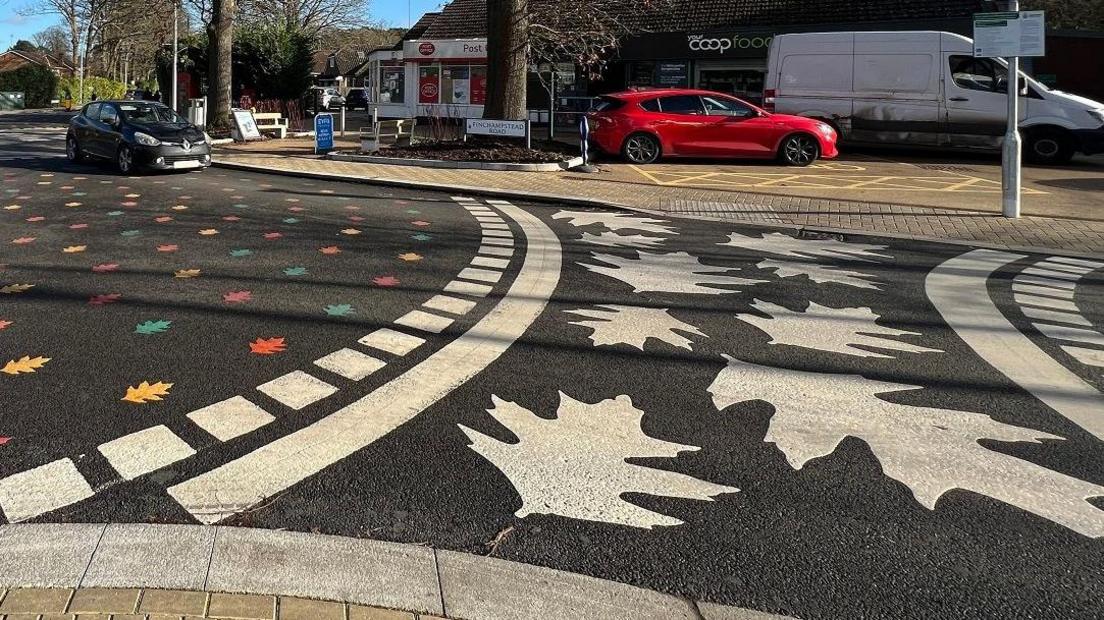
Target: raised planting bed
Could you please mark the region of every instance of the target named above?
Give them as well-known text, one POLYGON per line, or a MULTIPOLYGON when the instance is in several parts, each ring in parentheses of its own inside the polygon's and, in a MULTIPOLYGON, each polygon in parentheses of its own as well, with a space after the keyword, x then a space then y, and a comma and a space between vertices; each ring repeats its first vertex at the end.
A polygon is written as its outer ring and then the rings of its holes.
POLYGON ((330 158, 338 160, 445 168, 461 168, 503 170, 548 171, 568 169, 582 164, 577 147, 563 143, 551 141, 534 141, 529 149, 516 140, 471 139, 467 141, 417 142, 412 145, 397 145, 385 147, 373 155, 365 155, 349 152, 331 153, 330 158))

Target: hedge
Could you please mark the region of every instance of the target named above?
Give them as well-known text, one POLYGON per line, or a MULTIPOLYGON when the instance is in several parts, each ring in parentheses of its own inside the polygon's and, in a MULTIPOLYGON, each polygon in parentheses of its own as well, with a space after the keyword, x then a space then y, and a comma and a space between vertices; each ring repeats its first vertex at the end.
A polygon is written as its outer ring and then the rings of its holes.
POLYGON ((24 108, 41 108, 50 107, 54 96, 58 79, 56 75, 48 68, 37 65, 26 65, 17 69, 0 73, 0 91, 15 92, 24 92, 24 108))
MULTIPOLYGON (((84 94, 83 101, 89 101, 93 92, 97 95, 98 99, 120 99, 125 96, 127 89, 124 83, 101 77, 86 76, 84 80, 84 94)), ((80 99, 80 77, 67 78, 63 78, 57 82, 56 95, 60 101, 66 99, 67 88, 75 105, 80 99)))

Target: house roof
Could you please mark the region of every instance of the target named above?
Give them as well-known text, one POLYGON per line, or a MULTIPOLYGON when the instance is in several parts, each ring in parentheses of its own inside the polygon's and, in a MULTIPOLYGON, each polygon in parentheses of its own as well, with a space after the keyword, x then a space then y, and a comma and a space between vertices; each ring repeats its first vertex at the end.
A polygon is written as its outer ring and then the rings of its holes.
POLYGON ((11 49, 1 53, 0 55, 9 54, 14 54, 20 56, 33 63, 45 66, 52 69, 57 69, 67 71, 72 71, 73 67, 66 61, 47 53, 39 51, 19 50, 11 49))
MULTIPOLYGON (((674 0, 669 3, 662 3, 651 11, 642 11, 638 5, 625 2, 612 3, 613 10, 622 9, 626 12, 625 18, 633 27, 652 32, 688 32, 728 27, 780 25, 801 25, 821 23, 852 23, 922 19, 962 18, 990 8, 991 0, 674 0)), ((441 10, 421 36, 428 39, 475 38, 486 36, 486 0, 453 0, 441 10)), ((538 3, 553 0, 533 0, 538 3)))

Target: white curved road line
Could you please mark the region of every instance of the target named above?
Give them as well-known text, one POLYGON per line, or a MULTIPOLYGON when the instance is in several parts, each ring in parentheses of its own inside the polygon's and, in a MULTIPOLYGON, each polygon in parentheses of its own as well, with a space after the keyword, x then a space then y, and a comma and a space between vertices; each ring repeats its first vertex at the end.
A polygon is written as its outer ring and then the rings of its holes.
POLYGON ((521 337, 544 310, 559 281, 562 259, 561 245, 553 232, 540 220, 508 202, 495 204, 522 227, 527 240, 527 249, 521 270, 501 302, 471 329, 416 366, 357 401, 307 427, 283 437, 229 463, 169 488, 168 493, 196 518, 205 523, 215 523, 280 492, 351 455, 404 424, 485 369, 521 337))
POLYGON ((929 273, 925 285, 927 295, 949 326, 983 359, 1014 382, 1059 413, 1098 438, 1104 439, 1104 397, 1090 385, 1049 356, 1010 323, 992 301, 987 290, 987 281, 993 272, 1025 256, 990 250, 975 250, 943 263, 929 273))

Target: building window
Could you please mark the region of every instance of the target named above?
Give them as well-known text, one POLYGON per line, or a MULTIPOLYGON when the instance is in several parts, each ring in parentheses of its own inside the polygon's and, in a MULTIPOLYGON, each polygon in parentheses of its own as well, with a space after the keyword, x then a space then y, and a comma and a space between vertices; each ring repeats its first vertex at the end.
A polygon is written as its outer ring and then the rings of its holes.
POLYGON ((421 104, 436 104, 440 102, 440 74, 441 68, 439 64, 419 65, 418 102, 421 104))
POLYGON ((628 65, 628 86, 633 87, 650 87, 655 85, 655 80, 656 62, 646 61, 644 62, 635 62, 628 65))
POLYGON ((441 91, 441 102, 447 104, 470 104, 470 70, 468 66, 442 66, 441 91))
POLYGON ((401 66, 382 66, 380 69, 380 90, 379 103, 404 103, 405 83, 405 68, 401 66))
POLYGON ((487 66, 471 66, 470 69, 471 82, 470 87, 471 91, 470 96, 470 102, 474 105, 483 105, 485 102, 486 94, 487 66))

